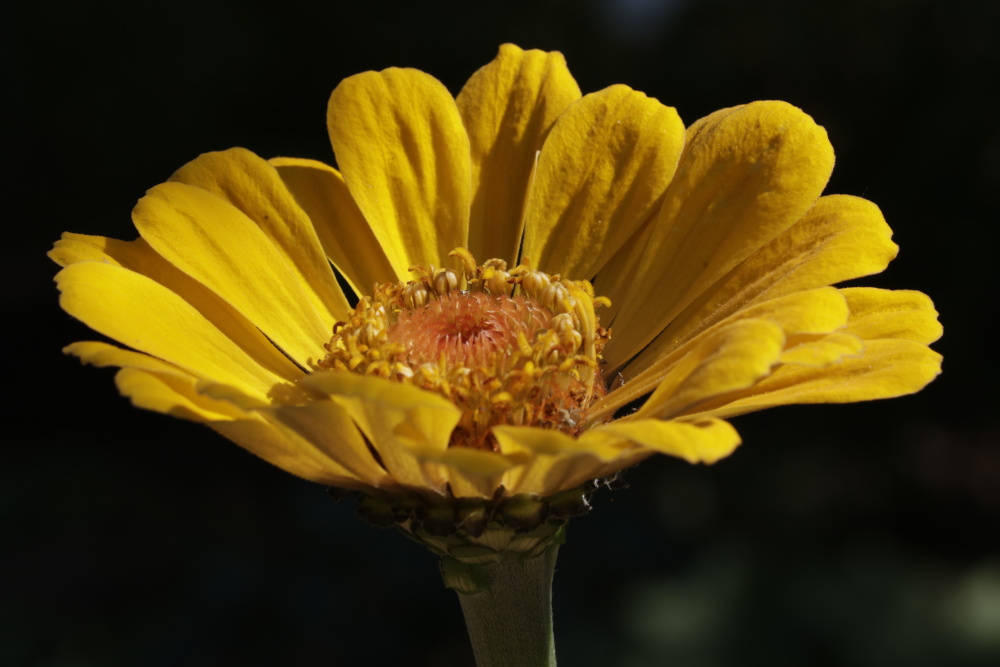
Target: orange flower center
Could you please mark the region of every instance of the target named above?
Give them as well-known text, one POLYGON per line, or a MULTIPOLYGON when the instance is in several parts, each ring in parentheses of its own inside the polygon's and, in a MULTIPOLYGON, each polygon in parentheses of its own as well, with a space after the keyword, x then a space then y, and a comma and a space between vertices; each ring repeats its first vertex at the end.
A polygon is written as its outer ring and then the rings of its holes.
POLYGON ((449 445, 496 450, 491 428, 497 425, 524 425, 555 428, 574 436, 580 429, 590 404, 606 392, 600 369, 600 353, 611 334, 600 327, 593 308, 608 301, 594 296, 589 282, 564 280, 520 265, 509 273, 503 260, 490 260, 478 267, 468 251, 460 248, 451 254, 462 261, 462 274, 446 269, 415 267, 420 280, 379 285, 371 297, 362 297, 350 319, 336 324, 321 367, 329 370, 370 374, 413 385, 445 396, 463 412, 449 445))
POLYGON ((409 350, 407 361, 411 364, 437 363, 441 358, 450 366, 467 366, 502 365, 511 358, 506 351, 516 348, 519 334, 530 340, 550 322, 552 314, 535 301, 522 296, 508 297, 496 297, 480 292, 461 292, 446 295, 417 310, 405 310, 387 332, 387 342, 403 345, 409 350))

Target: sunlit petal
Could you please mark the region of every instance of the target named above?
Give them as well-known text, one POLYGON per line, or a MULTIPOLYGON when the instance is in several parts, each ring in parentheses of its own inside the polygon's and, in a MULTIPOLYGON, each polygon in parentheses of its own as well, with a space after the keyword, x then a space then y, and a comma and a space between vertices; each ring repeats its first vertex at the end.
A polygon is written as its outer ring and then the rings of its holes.
POLYGON ((85 261, 93 261, 119 266, 152 279, 185 301, 228 338, 264 368, 289 381, 293 381, 302 375, 302 371, 283 354, 244 316, 204 285, 182 272, 160 256, 141 238, 128 242, 102 237, 65 233, 49 254, 62 267, 85 261))
POLYGON ((334 276, 311 221, 282 182, 275 168, 266 161, 245 149, 235 148, 226 151, 206 153, 185 165, 171 176, 170 180, 201 188, 229 202, 256 223, 273 244, 276 251, 301 278, 300 285, 314 308, 327 326, 346 315, 348 303, 334 276))
POLYGON ((831 173, 834 155, 825 131, 799 109, 782 102, 757 102, 715 114, 692 127, 676 174, 667 191, 662 208, 642 246, 628 250, 624 264, 615 265, 634 277, 623 294, 607 293, 613 304, 621 304, 610 323, 618 332, 604 355, 611 369, 618 368, 647 344, 709 287, 801 218, 817 200, 831 173))
POLYGON ((304 285, 305 280, 286 260, 258 225, 230 203, 202 189, 176 182, 167 182, 152 189, 139 202, 133 212, 133 219, 142 236, 154 250, 185 273, 208 287, 252 322, 287 355, 304 367, 308 367, 320 356, 332 324, 327 313, 318 313, 304 285))
POLYGON ((511 266, 516 264, 521 238, 527 192, 537 153, 553 124, 569 105, 580 97, 580 90, 567 68, 562 54, 533 50, 525 51, 512 44, 504 44, 496 58, 473 75, 455 99, 470 140, 472 164, 472 197, 468 247, 475 257, 504 259, 511 266))
POLYGON ((257 363, 187 303, 164 287, 146 277, 117 266, 95 262, 81 262, 64 268, 56 277, 61 293, 60 305, 68 312, 101 333, 130 347, 171 363, 198 377, 205 377, 243 388, 249 394, 264 398, 272 387, 283 379, 257 363), (129 314, 127 318, 120 317, 123 312, 129 314))
POLYGON ((899 250, 878 207, 862 198, 822 194, 833 167, 833 152, 825 131, 805 113, 785 102, 756 102, 711 113, 685 130, 675 110, 623 84, 582 96, 561 55, 504 45, 495 59, 473 75, 455 100, 439 81, 420 71, 396 68, 350 76, 331 93, 326 121, 338 168, 313 160, 283 157, 267 161, 241 148, 199 156, 141 199, 132 216, 141 238, 131 242, 66 233, 52 250, 64 310, 125 347, 88 340, 65 348, 88 364, 118 367, 117 386, 136 406, 204 424, 269 462, 305 479, 359 492, 359 511, 381 526, 393 523, 437 552, 454 558, 489 559, 506 550, 534 556, 559 536, 566 517, 586 510, 590 490, 655 453, 709 465, 731 454, 741 441, 726 417, 782 404, 856 401, 904 395, 921 389, 940 372, 941 356, 927 347, 942 334, 932 302, 920 292, 834 286, 884 270, 899 250))
POLYGON ((453 98, 439 81, 417 70, 392 68, 383 71, 358 74, 341 82, 330 97, 328 109, 328 128, 335 156, 350 192, 374 232, 397 276, 408 276, 411 265, 439 265, 452 249, 467 244, 471 187, 470 143, 453 98))

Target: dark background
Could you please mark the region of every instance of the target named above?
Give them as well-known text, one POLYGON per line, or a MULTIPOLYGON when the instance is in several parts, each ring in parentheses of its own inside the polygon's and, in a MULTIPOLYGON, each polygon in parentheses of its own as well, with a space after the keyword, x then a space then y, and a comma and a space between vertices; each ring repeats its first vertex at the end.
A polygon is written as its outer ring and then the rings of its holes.
POLYGON ((630 472, 628 489, 599 495, 594 513, 572 523, 555 581, 556 630, 561 665, 573 666, 992 665, 1000 663, 1000 459, 995 315, 996 191, 1000 178, 999 3, 955 0, 841 0, 837 2, 656 0, 474 3, 181 1, 120 6, 101 3, 20 3, 21 16, 6 16, 0 46, 4 65, 3 298, 4 312, 4 454, 0 468, 0 665, 51 667, 142 665, 472 665, 457 600, 441 583, 433 556, 401 537, 355 520, 350 502, 334 503, 321 489, 264 464, 201 427, 133 409, 115 391, 111 372, 82 367, 59 349, 93 334, 59 310, 46 251, 63 230, 132 238, 129 210, 143 192, 200 152, 242 145, 260 154, 332 158, 325 134, 325 100, 340 78, 389 65, 416 66, 439 77, 453 92, 505 42, 563 52, 585 93, 621 81, 676 107, 686 123, 719 108, 756 99, 783 98, 803 108, 828 130, 839 159, 828 191, 862 195, 880 204, 903 250, 888 271, 864 284, 925 290, 937 301, 945 328, 945 375, 917 397, 851 406, 789 407, 736 419, 745 443, 732 457, 710 468, 658 457, 630 472))

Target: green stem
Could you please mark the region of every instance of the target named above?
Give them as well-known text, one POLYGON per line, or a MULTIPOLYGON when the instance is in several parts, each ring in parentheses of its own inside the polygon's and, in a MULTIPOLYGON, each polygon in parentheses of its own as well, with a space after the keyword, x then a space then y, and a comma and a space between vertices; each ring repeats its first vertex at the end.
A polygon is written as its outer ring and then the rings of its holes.
POLYGON ((442 561, 442 571, 446 585, 458 592, 478 667, 556 667, 552 620, 551 591, 558 544, 554 544, 541 555, 531 558, 514 553, 501 553, 499 559, 492 563, 468 565, 446 556, 442 561))

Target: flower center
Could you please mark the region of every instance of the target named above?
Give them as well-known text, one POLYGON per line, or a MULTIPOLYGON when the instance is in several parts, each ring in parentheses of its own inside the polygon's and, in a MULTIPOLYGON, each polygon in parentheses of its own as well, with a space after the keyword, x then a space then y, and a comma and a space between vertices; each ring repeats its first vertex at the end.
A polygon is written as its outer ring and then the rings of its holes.
POLYGON ((505 261, 494 259, 477 266, 469 251, 460 248, 451 254, 462 261, 461 275, 448 269, 415 267, 419 280, 377 286, 372 297, 363 297, 349 320, 337 323, 320 367, 335 371, 371 374, 443 394, 463 412, 449 445, 495 450, 491 427, 498 425, 526 425, 557 429, 573 435, 580 430, 590 404, 606 392, 600 370, 600 353, 611 334, 600 327, 593 308, 608 301, 594 296, 592 286, 584 281, 570 281, 536 271, 523 264, 508 272, 505 261))
POLYGON ((527 340, 532 340, 551 320, 552 314, 535 301, 521 296, 509 297, 497 297, 480 292, 459 292, 445 295, 416 310, 404 310, 395 323, 387 329, 387 342, 404 345, 408 349, 407 363, 414 365, 443 361, 450 366, 479 367, 489 365, 502 365, 511 358, 506 352, 517 347, 519 334, 527 340))

